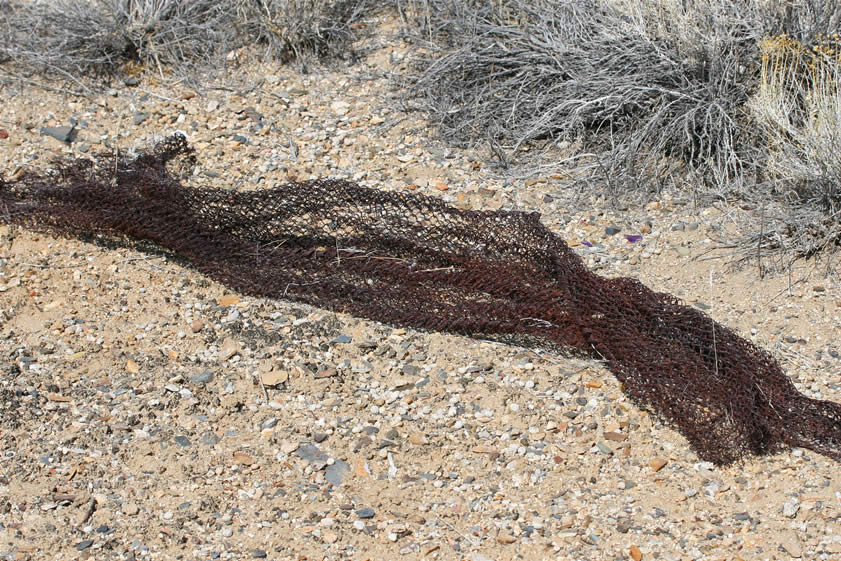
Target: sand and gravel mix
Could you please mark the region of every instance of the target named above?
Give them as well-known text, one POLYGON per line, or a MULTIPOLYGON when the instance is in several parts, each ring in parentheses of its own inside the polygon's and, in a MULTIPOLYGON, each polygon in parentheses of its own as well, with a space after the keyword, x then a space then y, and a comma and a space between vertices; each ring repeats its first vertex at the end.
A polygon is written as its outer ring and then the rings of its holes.
MULTIPOLYGON (((406 330, 287 302, 243 297, 156 253, 59 239, 0 225, 0 560, 48 559, 503 560, 741 560, 841 559, 841 483, 836 462, 801 449, 724 468, 699 461, 681 436, 629 402, 611 374, 594 361, 445 334, 406 330)), ((573 207, 565 203, 563 174, 505 180, 486 164, 483 154, 445 146, 422 115, 395 111, 388 65, 406 46, 383 35, 372 38, 362 62, 348 68, 302 75, 278 65, 248 63, 198 89, 144 75, 135 86, 120 85, 88 99, 21 85, 0 86, 0 165, 6 177, 64 156, 143 147, 179 129, 199 151, 193 184, 251 190, 291 179, 343 177, 383 189, 414 191, 442 198, 461 208, 539 210, 543 221, 604 276, 635 276, 652 288, 673 293, 774 353, 805 394, 841 402, 841 282, 810 263, 799 263, 788 273, 760 279, 757 267, 732 268, 716 249, 739 209, 698 207, 691 198, 667 194, 643 207, 617 211, 599 200, 573 207), (73 129, 71 144, 54 138, 73 129)))

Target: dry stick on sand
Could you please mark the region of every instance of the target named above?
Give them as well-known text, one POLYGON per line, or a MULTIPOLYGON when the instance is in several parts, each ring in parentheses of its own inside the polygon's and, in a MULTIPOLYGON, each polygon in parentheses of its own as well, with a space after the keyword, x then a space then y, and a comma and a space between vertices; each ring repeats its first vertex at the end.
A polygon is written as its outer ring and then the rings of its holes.
POLYGON ((341 179, 292 183, 261 191, 233 191, 185 187, 166 170, 168 161, 193 156, 183 136, 176 135, 133 159, 102 155, 96 160, 69 160, 58 164, 59 173, 25 173, 10 182, 0 181, 0 221, 66 236, 103 236, 118 240, 151 241, 171 251, 209 277, 242 294, 287 299, 398 326, 455 333, 584 354, 604 361, 632 400, 681 432, 701 458, 721 465, 798 445, 841 461, 841 405, 800 395, 772 355, 669 294, 656 293, 631 278, 604 279, 591 271, 563 240, 544 227, 535 213, 462 211, 434 198, 374 190, 341 179), (337 259, 341 245, 391 259, 337 259))

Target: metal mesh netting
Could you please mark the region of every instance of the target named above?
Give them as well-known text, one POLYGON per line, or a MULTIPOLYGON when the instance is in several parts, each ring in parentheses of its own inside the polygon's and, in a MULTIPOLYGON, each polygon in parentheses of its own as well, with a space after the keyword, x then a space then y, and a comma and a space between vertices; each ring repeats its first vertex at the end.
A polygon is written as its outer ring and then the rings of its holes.
POLYGON ((671 295, 653 292, 632 278, 605 279, 590 271, 563 240, 542 226, 536 213, 457 210, 434 198, 368 189, 344 180, 319 180, 248 192, 185 187, 166 167, 179 157, 193 157, 183 136, 173 136, 136 158, 100 155, 97 160, 67 160, 45 173, 28 172, 12 181, 0 181, 0 221, 67 236, 103 235, 128 241, 149 240, 180 256, 204 274, 241 293, 297 301, 394 325, 501 339, 529 346, 540 345, 579 351, 605 361, 631 399, 680 431, 702 459, 721 464, 798 445, 841 460, 841 405, 802 396, 771 355, 671 295))

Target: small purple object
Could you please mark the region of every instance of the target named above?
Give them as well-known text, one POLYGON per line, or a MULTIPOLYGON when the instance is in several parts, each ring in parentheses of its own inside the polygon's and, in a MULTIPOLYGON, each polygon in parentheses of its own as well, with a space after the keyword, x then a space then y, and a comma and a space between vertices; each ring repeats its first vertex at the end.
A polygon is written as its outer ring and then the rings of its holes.
POLYGON ((591 242, 587 241, 581 241, 582 245, 584 245, 588 247, 593 247, 593 244, 591 242))
POLYGON ((641 241, 643 237, 644 236, 640 235, 627 234, 624 236, 627 241, 631 243, 635 243, 641 241))

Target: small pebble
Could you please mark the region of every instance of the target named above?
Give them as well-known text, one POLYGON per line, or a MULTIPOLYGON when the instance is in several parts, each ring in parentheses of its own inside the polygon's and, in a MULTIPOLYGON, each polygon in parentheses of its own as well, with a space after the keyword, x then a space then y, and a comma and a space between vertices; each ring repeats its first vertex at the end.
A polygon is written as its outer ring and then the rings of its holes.
POLYGON ((371 508, 366 507, 358 510, 356 515, 361 519, 369 519, 374 517, 375 511, 371 508))
POLYGON ((137 504, 133 502, 128 502, 122 504, 121 509, 122 513, 128 516, 133 516, 139 514, 139 508, 137 504))
POLYGON ((328 465, 325 471, 325 479, 334 486, 337 487, 341 485, 345 475, 351 471, 351 466, 342 460, 335 460, 332 464, 328 465))

